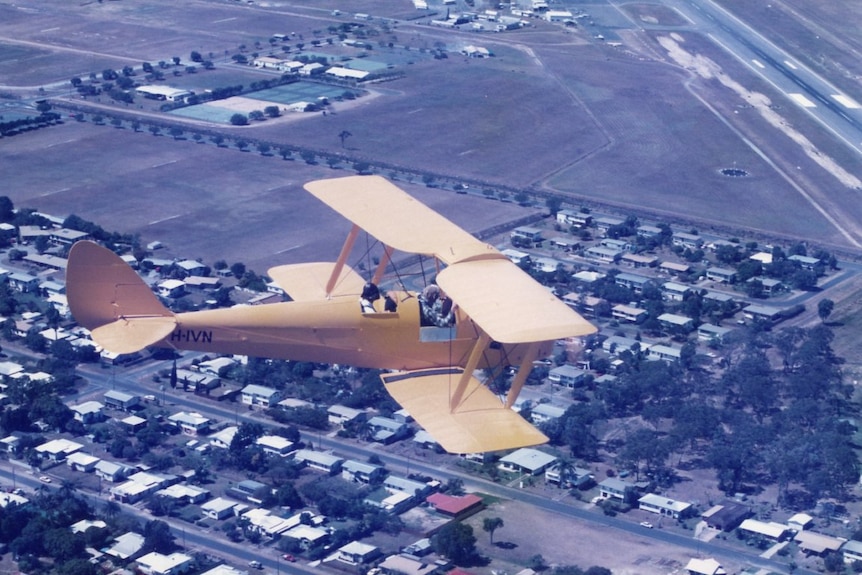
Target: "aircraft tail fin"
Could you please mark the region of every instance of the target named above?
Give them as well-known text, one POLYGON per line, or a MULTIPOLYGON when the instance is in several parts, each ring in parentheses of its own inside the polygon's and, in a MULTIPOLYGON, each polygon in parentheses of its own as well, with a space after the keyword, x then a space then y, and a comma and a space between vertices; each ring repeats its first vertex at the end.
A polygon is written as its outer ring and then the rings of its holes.
POLYGON ((175 315, 161 303, 152 291, 129 265, 111 251, 91 241, 79 241, 70 250, 66 275, 67 297, 72 313, 79 324, 90 330, 94 340, 105 349, 117 353, 132 353, 160 341, 171 333, 176 325, 175 315))

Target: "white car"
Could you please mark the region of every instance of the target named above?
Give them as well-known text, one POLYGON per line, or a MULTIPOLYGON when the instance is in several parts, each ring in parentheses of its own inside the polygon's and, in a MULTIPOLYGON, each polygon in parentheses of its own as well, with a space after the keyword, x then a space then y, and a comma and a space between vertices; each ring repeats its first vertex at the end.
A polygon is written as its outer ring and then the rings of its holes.
POLYGON ((649 522, 645 521, 642 522, 640 522, 640 526, 650 529, 652 529, 654 525, 649 522))
POLYGON ((44 475, 39 477, 39 480, 45 483, 51 483, 52 481, 51 477, 45 476, 44 475))

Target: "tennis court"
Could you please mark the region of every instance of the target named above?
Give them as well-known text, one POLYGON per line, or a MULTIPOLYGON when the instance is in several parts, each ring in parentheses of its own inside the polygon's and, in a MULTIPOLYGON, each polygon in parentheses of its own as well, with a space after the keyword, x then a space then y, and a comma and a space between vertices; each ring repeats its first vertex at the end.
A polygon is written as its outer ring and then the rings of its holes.
POLYGON ((283 108, 297 102, 316 102, 322 97, 333 99, 340 97, 348 90, 358 95, 358 91, 336 86, 331 86, 309 82, 296 82, 291 84, 270 88, 239 96, 172 110, 170 114, 215 123, 229 124, 232 116, 237 113, 247 114, 254 110, 263 111, 266 106, 273 105, 283 108))

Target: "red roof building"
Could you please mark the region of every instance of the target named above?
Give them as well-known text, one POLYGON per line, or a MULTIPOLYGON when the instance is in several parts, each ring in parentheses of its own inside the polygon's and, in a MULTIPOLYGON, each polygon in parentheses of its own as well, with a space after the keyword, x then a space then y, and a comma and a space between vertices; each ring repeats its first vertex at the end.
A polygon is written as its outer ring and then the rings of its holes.
POLYGON ((426 501, 438 512, 444 515, 459 518, 476 512, 483 507, 483 502, 482 498, 474 494, 468 494, 461 496, 453 496, 441 493, 435 493, 426 497, 426 501))

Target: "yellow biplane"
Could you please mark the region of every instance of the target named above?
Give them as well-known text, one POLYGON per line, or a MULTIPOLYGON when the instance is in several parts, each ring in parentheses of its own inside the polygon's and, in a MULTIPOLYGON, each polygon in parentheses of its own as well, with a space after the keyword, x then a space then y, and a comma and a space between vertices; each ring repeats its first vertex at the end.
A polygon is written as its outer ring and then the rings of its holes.
POLYGON ((74 316, 103 348, 118 353, 132 353, 150 345, 206 352, 342 364, 390 370, 381 376, 388 392, 449 452, 465 454, 542 444, 548 439, 511 409, 535 360, 550 353, 555 340, 594 333, 595 328, 506 258, 497 249, 478 240, 380 176, 355 176, 309 182, 304 188, 353 223, 337 261, 277 266, 267 273, 294 301, 255 306, 176 313, 167 309, 134 271, 114 253, 90 241, 77 242, 71 249, 67 271, 67 298, 74 316), (378 288, 395 250, 434 258, 437 264, 436 286, 424 290, 392 289, 381 299, 378 288), (346 263, 362 229, 383 244, 383 254, 371 277, 366 279, 346 263), (505 398, 498 397, 473 375, 481 367, 497 373, 508 365, 520 367, 505 398))

